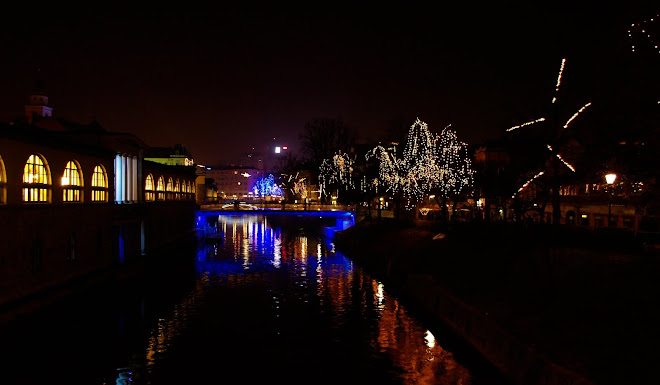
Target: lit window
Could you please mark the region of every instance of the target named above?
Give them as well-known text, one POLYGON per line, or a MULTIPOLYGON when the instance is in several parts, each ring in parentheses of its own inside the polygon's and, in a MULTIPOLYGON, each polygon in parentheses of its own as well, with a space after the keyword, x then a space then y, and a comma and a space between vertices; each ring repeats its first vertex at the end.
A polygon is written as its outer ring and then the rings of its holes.
POLYGON ((170 177, 167 182, 166 186, 167 198, 169 200, 173 199, 173 189, 174 191, 173 184, 173 179, 170 177))
POLYGON ((154 191, 155 189, 153 177, 150 173, 146 178, 145 183, 145 201, 154 201, 155 199, 155 193, 154 191))
POLYGON ((65 165, 64 173, 61 179, 61 184, 63 188, 63 202, 80 202, 81 200, 82 174, 79 165, 74 161, 70 161, 65 165))
POLYGON ((161 200, 165 200, 165 195, 164 180, 162 176, 160 176, 158 180, 156 188, 157 194, 157 199, 163 201, 161 200))
POLYGON ((6 202, 6 174, 5 170, 4 163, 1 157, 0 158, 0 204, 5 204, 6 202))
POLYGON ((191 186, 190 181, 186 181, 186 191, 187 193, 191 193, 192 192, 191 190, 191 186))
POLYGON ((175 199, 180 199, 180 191, 181 193, 180 183, 179 179, 176 179, 174 186, 175 199))
POLYGON ((92 201, 97 202, 108 202, 108 188, 107 175, 105 169, 102 165, 99 165, 94 167, 92 178, 92 201))
POLYGON ((28 159, 24 167, 23 184, 23 202, 48 202, 50 193, 50 173, 47 165, 43 159, 38 155, 33 154, 28 159))

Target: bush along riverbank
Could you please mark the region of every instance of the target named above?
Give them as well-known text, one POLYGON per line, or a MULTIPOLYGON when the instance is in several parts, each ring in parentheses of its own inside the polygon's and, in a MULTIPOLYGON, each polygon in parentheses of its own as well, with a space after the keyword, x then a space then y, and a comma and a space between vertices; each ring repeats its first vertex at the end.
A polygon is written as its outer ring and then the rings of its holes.
POLYGON ((402 293, 434 318, 450 327, 517 384, 595 384, 604 385, 648 381, 655 376, 653 369, 660 355, 655 348, 658 336, 660 289, 654 282, 659 270, 658 256, 650 253, 629 234, 582 232, 575 229, 545 227, 525 228, 507 224, 466 224, 443 228, 432 225, 406 225, 395 223, 360 223, 335 235, 334 243, 337 249, 402 293))

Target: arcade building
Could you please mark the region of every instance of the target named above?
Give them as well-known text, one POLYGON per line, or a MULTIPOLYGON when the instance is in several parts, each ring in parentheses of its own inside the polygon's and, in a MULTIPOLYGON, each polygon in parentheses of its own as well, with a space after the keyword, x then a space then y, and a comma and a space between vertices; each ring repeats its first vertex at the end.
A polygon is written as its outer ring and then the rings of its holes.
POLYGON ((90 279, 121 267, 157 257, 159 250, 194 233, 196 178, 194 165, 174 165, 145 159, 151 148, 132 134, 107 131, 97 122, 81 124, 55 118, 45 91, 37 87, 30 96, 23 118, 0 124, 0 306, 4 311, 43 293, 65 287, 69 282, 90 279))

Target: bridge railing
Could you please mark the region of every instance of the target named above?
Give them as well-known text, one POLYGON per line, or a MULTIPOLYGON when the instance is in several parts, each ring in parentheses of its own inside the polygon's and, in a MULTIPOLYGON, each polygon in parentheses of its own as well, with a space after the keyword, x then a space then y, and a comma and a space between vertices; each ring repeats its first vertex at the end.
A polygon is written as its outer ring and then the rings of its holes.
POLYGON ((243 203, 237 204, 216 203, 212 204, 206 204, 200 205, 199 209, 202 211, 247 211, 251 210, 294 211, 355 211, 355 206, 351 205, 313 204, 288 204, 256 203, 243 203))

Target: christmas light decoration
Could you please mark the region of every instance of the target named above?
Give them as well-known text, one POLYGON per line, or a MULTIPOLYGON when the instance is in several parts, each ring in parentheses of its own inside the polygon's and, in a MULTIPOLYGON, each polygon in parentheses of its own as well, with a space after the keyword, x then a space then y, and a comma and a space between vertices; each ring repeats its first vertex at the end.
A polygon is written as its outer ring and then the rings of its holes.
POLYGON ((563 58, 557 80, 556 86, 555 95, 552 100, 552 103, 555 103, 557 99, 556 93, 557 94, 558 93, 561 82, 562 75, 565 65, 566 58, 563 58))
POLYGON ((537 174, 522 185, 512 197, 512 198, 516 198, 514 197, 521 192, 531 183, 536 179, 543 175, 544 175, 544 171, 542 171, 538 173, 537 174))
POLYGON ((302 178, 295 181, 291 190, 294 194, 294 195, 298 195, 304 200, 308 197, 308 193, 306 181, 306 178, 302 178))
POLYGON ((565 124, 563 127, 563 128, 567 128, 570 123, 585 109, 591 105, 591 102, 588 103, 577 111, 565 124))
POLYGON ((254 196, 265 197, 269 196, 278 197, 282 197, 283 193, 280 187, 276 183, 272 174, 269 174, 269 176, 265 178, 259 178, 255 183, 252 189, 254 196))
POLYGON ((533 124, 540 122, 545 121, 545 117, 544 119, 543 117, 536 120, 525 123, 524 124, 512 127, 506 130, 508 133, 508 131, 512 131, 518 128, 533 124))
POLYGON ((422 200, 431 189, 439 189, 444 197, 457 195, 467 187, 471 187, 474 173, 467 152, 467 144, 458 140, 455 132, 446 127, 439 136, 429 132, 427 124, 418 119, 409 130, 407 142, 403 152, 403 158, 399 159, 381 146, 377 146, 366 155, 367 159, 375 156, 379 161, 379 177, 374 181, 374 185, 384 185, 392 194, 401 193, 406 202, 406 208, 410 210, 418 201, 422 200))
POLYGON ((657 20, 660 19, 660 14, 656 14, 655 16, 637 23, 632 23, 631 27, 628 31, 628 35, 631 41, 631 47, 632 53, 636 53, 640 47, 645 46, 650 48, 655 53, 660 53, 660 49, 656 38, 656 34, 658 29, 657 20), (637 41, 640 44, 636 44, 637 41))
POLYGON ((333 159, 325 159, 320 166, 319 179, 319 185, 323 194, 327 196, 330 192, 331 185, 338 185, 347 190, 354 189, 355 185, 352 178, 354 162, 347 153, 343 153, 340 151, 331 158, 333 159))
MULTIPOLYGON (((570 164, 564 160, 562 156, 558 153, 555 153, 555 156, 565 165, 572 171, 575 172, 575 168, 570 164)), ((553 148, 549 145, 547 145, 548 149, 552 152, 554 152, 553 148)))
POLYGON ((437 187, 443 197, 448 198, 454 197, 458 195, 466 189, 472 186, 474 178, 474 171, 471 165, 471 161, 468 155, 467 144, 458 140, 456 132, 445 128, 439 138, 439 150, 440 182, 437 187))
MULTIPOLYGON (((551 153, 555 156, 568 168, 575 173, 575 168, 564 159, 558 151, 556 151, 548 144, 547 146, 551 153)), ((593 103, 590 102, 586 104, 575 113, 571 117, 563 126, 562 128, 565 129, 588 107, 593 103)), ((562 61, 556 84, 555 93, 558 93, 564 69, 565 69, 566 60, 565 57, 562 61)), ((546 120, 543 118, 530 122, 526 123, 522 125, 513 127, 506 130, 507 131, 511 131, 518 128, 535 123, 546 120)), ((544 174, 541 172, 533 178, 528 181, 520 188, 519 188, 518 192, 522 191, 527 185, 537 178, 544 174)), ((556 94, 552 101, 553 105, 557 100, 556 94)), ((561 133, 561 131, 556 133, 558 137, 561 133)), ((515 197, 517 193, 512 196, 515 197)))

